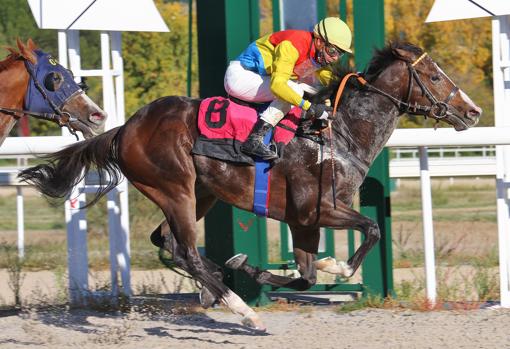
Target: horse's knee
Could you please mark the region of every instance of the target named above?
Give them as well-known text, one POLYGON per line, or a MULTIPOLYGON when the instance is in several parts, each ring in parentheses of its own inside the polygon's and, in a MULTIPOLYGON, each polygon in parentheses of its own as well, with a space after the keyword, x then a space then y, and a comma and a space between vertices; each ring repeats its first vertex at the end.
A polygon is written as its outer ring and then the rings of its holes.
POLYGON ((381 236, 380 230, 378 224, 374 222, 371 221, 370 225, 368 226, 367 233, 367 239, 369 239, 375 243, 380 240, 381 236))

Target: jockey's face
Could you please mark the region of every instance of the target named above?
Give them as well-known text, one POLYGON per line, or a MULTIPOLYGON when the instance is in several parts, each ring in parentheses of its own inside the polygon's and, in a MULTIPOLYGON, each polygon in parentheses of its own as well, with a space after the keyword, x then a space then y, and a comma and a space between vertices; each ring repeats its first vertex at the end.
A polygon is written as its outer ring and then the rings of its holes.
POLYGON ((316 59, 318 63, 324 66, 333 63, 337 61, 341 58, 344 53, 345 52, 340 49, 332 44, 328 44, 320 38, 315 38, 316 54, 316 59))

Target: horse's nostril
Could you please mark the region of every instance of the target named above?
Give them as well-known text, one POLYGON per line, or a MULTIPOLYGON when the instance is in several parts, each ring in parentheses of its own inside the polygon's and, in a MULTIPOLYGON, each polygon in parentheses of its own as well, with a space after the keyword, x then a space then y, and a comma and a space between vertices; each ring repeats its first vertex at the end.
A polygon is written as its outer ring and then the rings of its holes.
POLYGON ((479 108, 477 109, 472 109, 468 111, 468 116, 471 117, 479 117, 481 114, 482 110, 479 108))
POLYGON ((95 112, 91 114, 90 113, 89 119, 90 121, 95 122, 100 122, 106 119, 106 114, 101 112, 95 112))

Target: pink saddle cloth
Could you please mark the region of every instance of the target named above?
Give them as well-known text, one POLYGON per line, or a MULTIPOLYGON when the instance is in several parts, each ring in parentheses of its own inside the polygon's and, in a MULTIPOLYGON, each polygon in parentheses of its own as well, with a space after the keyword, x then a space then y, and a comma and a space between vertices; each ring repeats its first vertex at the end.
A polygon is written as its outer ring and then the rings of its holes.
MULTIPOLYGON (((242 142, 246 140, 257 119, 257 112, 254 108, 236 103, 229 99, 221 97, 212 97, 203 100, 200 105, 198 116, 198 125, 201 136, 213 140, 227 139, 242 142)), ((294 136, 300 120, 302 110, 299 108, 293 108, 279 124, 285 128, 276 127, 273 139, 277 143, 288 144, 294 136)))

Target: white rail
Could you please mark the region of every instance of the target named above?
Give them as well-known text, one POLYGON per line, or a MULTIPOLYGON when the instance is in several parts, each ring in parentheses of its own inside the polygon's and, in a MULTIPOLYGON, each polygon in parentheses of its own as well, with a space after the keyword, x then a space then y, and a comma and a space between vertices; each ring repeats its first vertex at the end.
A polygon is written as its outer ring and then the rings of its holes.
MULTIPOLYGON (((495 176, 497 171, 496 159, 493 155, 489 157, 460 157, 428 158, 430 177, 448 177, 471 176, 495 176)), ((389 172, 391 178, 415 178, 420 176, 419 158, 414 159, 412 158, 406 159, 401 158, 390 160, 389 172)))
MULTIPOLYGON (((507 126, 499 128, 476 128, 457 133, 452 129, 423 129, 413 130, 407 129, 397 130, 391 137, 386 146, 395 146, 420 147, 420 170, 425 251, 426 287, 427 298, 434 304, 436 297, 435 259, 433 241, 434 237, 431 200, 430 173, 426 146, 441 146, 464 145, 468 146, 479 145, 510 145, 510 130, 507 126)), ((496 162, 497 190, 498 222, 500 265, 501 298, 500 303, 502 307, 510 307, 510 294, 508 282, 508 275, 510 268, 510 235, 507 228, 510 224, 509 179, 502 175, 505 161, 500 156, 496 162)))
MULTIPOLYGON (((464 145, 468 146, 479 145, 503 145, 510 144, 510 127, 498 128, 480 127, 457 133, 454 129, 400 129, 395 131, 386 145, 390 147, 420 147, 420 174, 422 186, 422 200, 424 235, 426 243, 425 250, 425 262, 427 273, 427 296, 431 301, 435 300, 436 290, 433 239, 433 229, 430 180, 430 174, 426 146, 459 146, 464 145)), ((43 154, 55 151, 75 142, 73 137, 18 137, 16 138, 8 138, 0 149, 0 156, 7 155, 43 154)), ((508 183, 498 178, 498 222, 509 218, 500 218, 499 215, 503 214, 507 216, 510 209, 508 198, 508 183), (500 208, 502 201, 506 206, 506 211, 500 208)), ((500 263, 500 273, 506 275, 506 267, 508 263, 508 253, 503 252, 502 263, 500 263)), ((510 243, 505 241, 505 246, 510 243)), ((500 235, 500 240, 504 239, 500 235)))
POLYGON ((431 146, 445 146, 500 145, 505 145, 509 144, 510 138, 510 127, 503 127, 499 128, 489 127, 477 127, 463 131, 458 132, 451 128, 441 128, 436 130, 427 128, 425 129, 399 129, 394 132, 385 146, 392 147, 408 147, 431 146))

